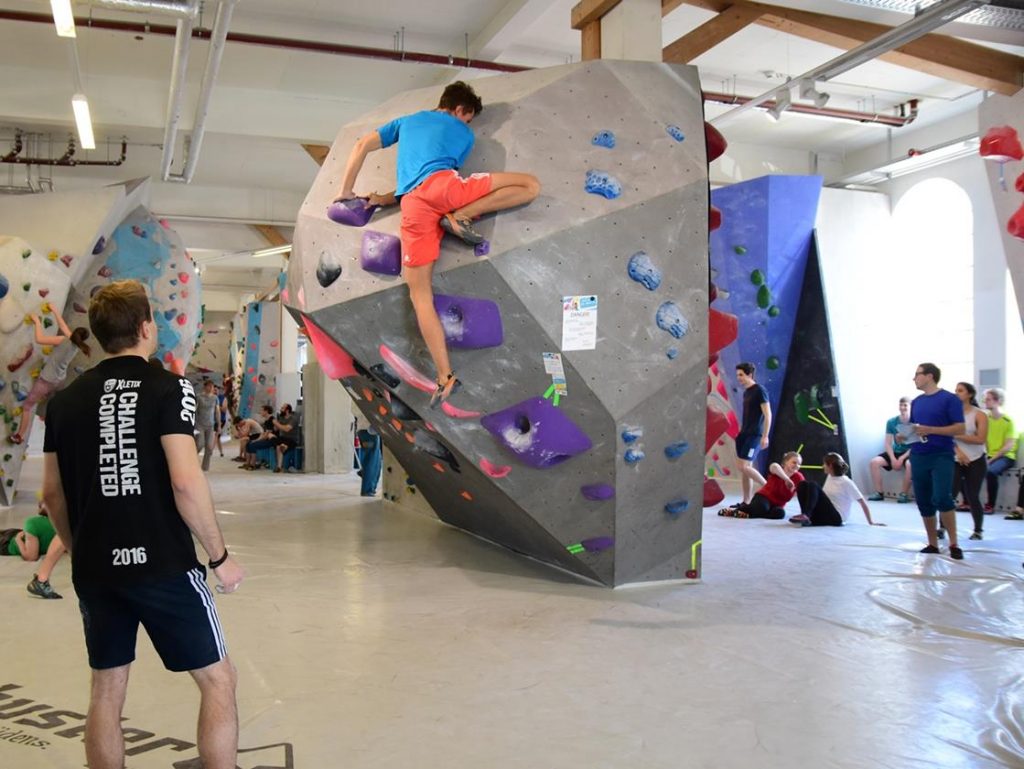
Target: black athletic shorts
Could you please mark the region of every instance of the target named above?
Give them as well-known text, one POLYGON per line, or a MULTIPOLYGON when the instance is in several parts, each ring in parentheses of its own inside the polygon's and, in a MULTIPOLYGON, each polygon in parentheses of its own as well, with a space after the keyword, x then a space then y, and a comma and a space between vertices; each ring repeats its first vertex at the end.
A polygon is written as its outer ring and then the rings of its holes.
MULTIPOLYGON (((887 452, 883 452, 877 455, 880 458, 884 460, 882 467, 889 472, 893 469, 891 460, 890 460, 887 452)), ((897 460, 907 454, 909 450, 903 452, 895 453, 895 456, 897 460)))
POLYGON ((94 585, 90 586, 76 586, 83 622, 90 667, 99 670, 127 665, 135 660, 135 648, 138 625, 142 624, 167 669, 178 672, 200 669, 217 662, 226 656, 226 648, 213 597, 205 581, 205 568, 199 567, 182 574, 152 582, 125 586, 94 585))

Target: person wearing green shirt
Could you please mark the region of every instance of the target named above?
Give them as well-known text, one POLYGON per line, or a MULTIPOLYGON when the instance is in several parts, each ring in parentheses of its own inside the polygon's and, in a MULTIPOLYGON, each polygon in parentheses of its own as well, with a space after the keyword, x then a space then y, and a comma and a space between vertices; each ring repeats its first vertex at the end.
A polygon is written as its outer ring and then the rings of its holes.
POLYGON ((1005 398, 1005 392, 1000 388, 989 388, 984 393, 984 405, 989 410, 987 443, 988 465, 986 477, 987 495, 987 503, 984 507, 984 513, 993 513, 997 499, 1000 474, 1016 466, 1016 433, 1012 419, 1001 411, 1005 398))
POLYGON ((48 580, 56 564, 66 551, 49 518, 44 506, 40 503, 39 514, 27 518, 21 529, 12 529, 0 530, 0 556, 17 556, 30 563, 43 559, 40 568, 26 588, 30 594, 46 599, 61 599, 62 595, 53 590, 48 580))

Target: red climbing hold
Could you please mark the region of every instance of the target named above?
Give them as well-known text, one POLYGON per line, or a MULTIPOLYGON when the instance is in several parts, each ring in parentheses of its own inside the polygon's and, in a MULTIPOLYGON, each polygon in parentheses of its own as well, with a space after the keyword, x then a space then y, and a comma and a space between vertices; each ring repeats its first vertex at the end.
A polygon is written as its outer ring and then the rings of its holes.
POLYGON ((39 288, 38 293, 41 298, 45 298, 50 293, 49 289, 40 289, 39 288))
POLYGON ((1022 172, 1016 180, 1015 185, 1015 189, 1019 192, 1024 193, 1024 172, 1022 172))
POLYGON ((308 316, 303 316, 303 323, 318 360, 325 374, 332 379, 340 379, 357 375, 351 355, 346 351, 321 329, 313 323, 308 316))
POLYGON ((184 313, 177 315, 176 321, 179 326, 184 326, 187 322, 187 317, 184 313))
POLYGON ((713 506, 719 503, 724 499, 725 495, 719 484, 713 479, 705 477, 703 485, 703 506, 708 507, 713 506))
POLYGON ((179 281, 184 284, 188 283, 190 276, 187 272, 179 272, 178 277, 179 281))
POLYGON ((1016 130, 1010 126, 999 126, 988 129, 981 141, 979 152, 983 158, 999 162, 1024 159, 1024 150, 1016 130))
POLYGON ((707 159, 709 164, 722 155, 728 146, 727 142, 720 132, 713 126, 710 123, 704 122, 707 153, 707 159))
POLYGON ((717 406, 709 403, 706 413, 705 455, 708 452, 714 443, 722 434, 727 432, 729 423, 727 415, 717 406))
POLYGON ((511 466, 504 465, 502 466, 496 465, 485 458, 481 458, 480 463, 480 467, 487 476, 494 478, 502 478, 508 475, 512 470, 511 466))
POLYGON ((717 230, 722 225, 722 214, 721 210, 712 205, 709 206, 708 225, 709 231, 717 230))
POLYGON ((738 320, 735 315, 721 312, 715 309, 709 309, 709 353, 716 353, 735 341, 738 335, 738 320))
POLYGON ((1024 203, 1012 216, 1007 223, 1007 231, 1014 237, 1024 240, 1024 203))

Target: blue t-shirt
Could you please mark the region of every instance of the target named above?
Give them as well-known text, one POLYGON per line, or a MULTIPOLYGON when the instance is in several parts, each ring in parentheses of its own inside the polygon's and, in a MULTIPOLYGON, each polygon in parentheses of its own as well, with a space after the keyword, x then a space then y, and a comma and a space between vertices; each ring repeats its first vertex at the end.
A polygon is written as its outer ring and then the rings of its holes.
MULTIPOLYGON (((930 395, 921 394, 912 401, 910 418, 912 423, 941 427, 964 422, 964 414, 962 402, 953 393, 940 389, 930 395)), ((930 434, 926 436, 927 440, 911 444, 911 454, 925 454, 945 452, 953 453, 954 441, 951 436, 947 436, 930 434)))
POLYGON ((396 195, 403 195, 416 187, 434 172, 460 168, 474 145, 475 136, 469 126, 450 113, 434 110, 427 110, 400 117, 376 129, 384 148, 388 147, 398 142, 396 195))

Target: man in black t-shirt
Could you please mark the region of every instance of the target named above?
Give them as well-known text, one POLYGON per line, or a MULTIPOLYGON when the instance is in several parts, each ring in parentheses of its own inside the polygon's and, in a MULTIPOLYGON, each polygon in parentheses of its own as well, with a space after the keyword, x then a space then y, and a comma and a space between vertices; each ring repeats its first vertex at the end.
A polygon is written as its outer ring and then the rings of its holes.
POLYGON ((738 384, 744 388, 742 419, 740 430, 735 440, 738 468, 741 484, 743 503, 748 505, 756 489, 765 484, 765 479, 754 466, 753 462, 758 452, 767 448, 772 416, 767 390, 754 380, 755 366, 748 362, 742 362, 736 365, 736 376, 738 384))
POLYGON ((103 288, 92 299, 89 309, 90 328, 108 357, 51 399, 46 418, 43 493, 54 527, 71 552, 72 580, 79 598, 92 677, 91 698, 85 734, 87 764, 92 767, 123 767, 125 748, 120 723, 138 626, 141 622, 168 670, 190 672, 201 691, 198 749, 205 769, 234 769, 237 750, 236 672, 227 656, 218 616, 192 538, 194 534, 208 555, 221 592, 233 592, 243 580, 243 569, 229 556, 214 511, 209 488, 197 459, 193 436, 197 400, 189 380, 153 367, 146 361, 156 350, 158 333, 144 288, 136 281, 118 281, 103 288))

